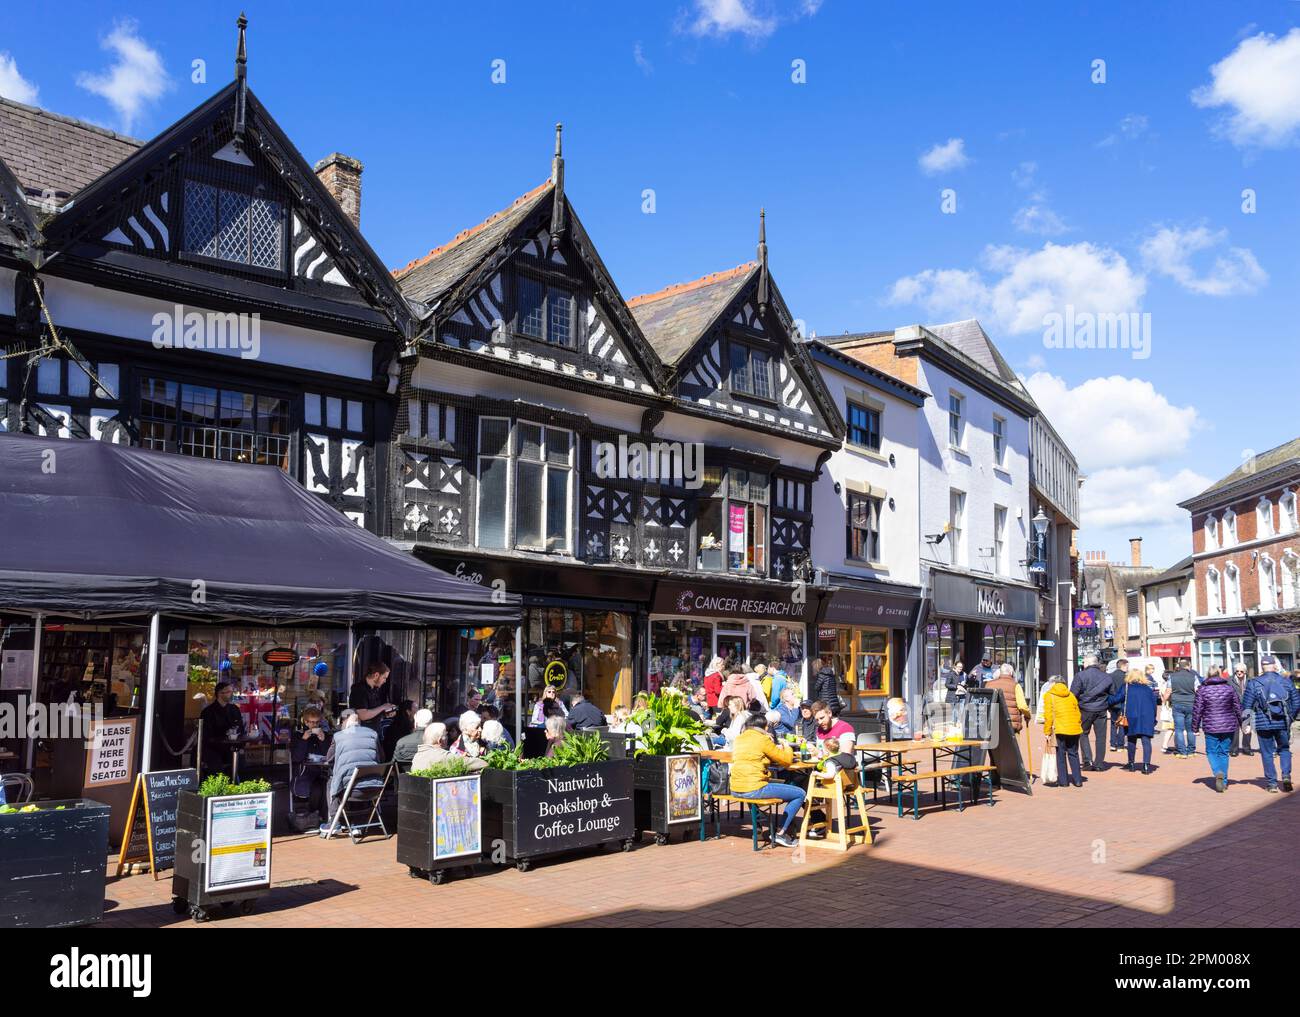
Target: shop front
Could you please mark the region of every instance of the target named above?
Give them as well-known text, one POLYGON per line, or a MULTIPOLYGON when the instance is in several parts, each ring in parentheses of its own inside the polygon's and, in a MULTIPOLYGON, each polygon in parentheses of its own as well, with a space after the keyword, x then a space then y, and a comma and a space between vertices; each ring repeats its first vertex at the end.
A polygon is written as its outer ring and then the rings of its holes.
POLYGON ((967 670, 979 664, 983 656, 988 655, 993 665, 1011 664, 1020 682, 1032 689, 1037 678, 1037 631, 1039 624, 1039 599, 1035 588, 936 570, 931 571, 930 601, 925 630, 926 689, 933 689, 940 677, 957 661, 961 661, 967 670))
POLYGON ((796 584, 764 581, 719 581, 702 577, 700 581, 660 580, 653 594, 648 625, 646 688, 652 692, 680 677, 692 684, 700 682, 711 659, 716 655, 732 666, 764 660, 770 667, 783 669, 806 688, 807 638, 809 624, 814 624, 824 591, 796 584))
POLYGON ((841 681, 841 696, 849 713, 862 714, 876 712, 890 696, 909 697, 906 665, 910 638, 920 606, 920 588, 910 587, 886 590, 874 584, 833 577, 838 586, 832 587, 822 618, 818 623, 815 656, 834 669, 841 681))
POLYGON ((1250 674, 1258 674, 1258 650, 1255 637, 1245 618, 1227 622, 1221 622, 1195 626, 1196 646, 1196 667, 1200 674, 1207 675, 1210 667, 1230 668, 1239 664, 1244 665, 1250 674))
POLYGON ((1151 642, 1149 652, 1151 656, 1161 658, 1167 670, 1171 668, 1173 660, 1192 660, 1192 643, 1188 641, 1180 641, 1172 642, 1151 642))

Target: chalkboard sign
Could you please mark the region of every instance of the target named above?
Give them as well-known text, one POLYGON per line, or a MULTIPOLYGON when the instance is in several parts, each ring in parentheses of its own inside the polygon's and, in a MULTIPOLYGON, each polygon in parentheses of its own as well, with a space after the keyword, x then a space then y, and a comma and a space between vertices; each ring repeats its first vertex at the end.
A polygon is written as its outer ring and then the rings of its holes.
POLYGON ((991 711, 991 722, 992 730, 989 736, 989 750, 990 762, 997 768, 996 775, 999 788, 1032 795, 1031 779, 1026 769, 1016 734, 1011 723, 1007 705, 1000 689, 982 689, 979 693, 996 693, 996 708, 991 711))
POLYGON ((199 784, 197 769, 146 772, 138 776, 130 807, 118 865, 118 876, 127 862, 148 860, 156 880, 161 870, 172 868, 175 860, 178 795, 181 790, 197 791, 199 784))

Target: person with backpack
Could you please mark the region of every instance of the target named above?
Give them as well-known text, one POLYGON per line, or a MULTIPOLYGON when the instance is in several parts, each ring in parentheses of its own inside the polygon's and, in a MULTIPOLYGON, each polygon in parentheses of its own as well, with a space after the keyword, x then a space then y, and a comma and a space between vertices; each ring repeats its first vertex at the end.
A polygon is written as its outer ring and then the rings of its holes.
POLYGON ((1209 669, 1208 676, 1196 691, 1192 716, 1192 731, 1205 731, 1206 755, 1214 775, 1216 792, 1223 793, 1226 789, 1230 754, 1240 723, 1242 708, 1236 685, 1226 677, 1217 665, 1209 669))
POLYGON ((1300 692, 1288 677, 1281 673, 1275 656, 1267 654, 1261 658, 1262 674, 1247 682, 1242 705, 1242 713, 1253 712, 1253 724, 1259 747, 1268 793, 1278 793, 1278 773, 1275 767, 1274 754, 1279 758, 1281 774, 1281 790, 1290 793, 1293 789, 1291 774, 1290 726, 1293 720, 1300 712, 1300 692))
POLYGON ((1186 759, 1196 753, 1196 735, 1192 728, 1192 715, 1196 691, 1199 681, 1197 674, 1182 663, 1169 677, 1169 698, 1173 714, 1175 737, 1175 759, 1186 759))
POLYGON ((1104 769, 1107 741, 1107 722, 1108 704, 1112 691, 1112 678, 1098 666, 1096 656, 1090 654, 1084 657, 1082 670, 1077 673, 1068 691, 1075 697, 1080 714, 1082 759, 1082 769, 1089 771, 1100 771, 1104 769), (1089 738, 1089 731, 1095 732, 1096 754, 1094 758, 1089 738))

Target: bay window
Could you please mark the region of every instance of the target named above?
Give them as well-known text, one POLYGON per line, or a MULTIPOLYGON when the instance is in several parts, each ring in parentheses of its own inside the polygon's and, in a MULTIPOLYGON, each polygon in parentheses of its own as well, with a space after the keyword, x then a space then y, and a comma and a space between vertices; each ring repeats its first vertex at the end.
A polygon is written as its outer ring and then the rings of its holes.
POLYGON ((740 468, 715 469, 705 470, 704 486, 696 503, 697 568, 701 570, 751 572, 766 574, 768 566, 768 545, 770 491, 768 475, 740 468))

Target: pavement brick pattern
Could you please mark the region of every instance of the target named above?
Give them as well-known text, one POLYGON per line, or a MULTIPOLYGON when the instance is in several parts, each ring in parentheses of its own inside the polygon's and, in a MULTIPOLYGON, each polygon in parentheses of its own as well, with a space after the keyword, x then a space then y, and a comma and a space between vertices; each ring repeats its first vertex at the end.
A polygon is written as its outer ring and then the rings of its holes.
POLYGON ((276 839, 273 890, 250 916, 219 917, 201 926, 172 912, 169 875, 109 877, 104 927, 572 926, 770 926, 775 925, 906 926, 1294 926, 1300 913, 1300 794, 1265 794, 1258 757, 1234 758, 1228 793, 1214 794, 1203 755, 1189 760, 1157 757, 1157 771, 1148 777, 1112 765, 1078 790, 1035 787, 1034 796, 1000 793, 996 804, 924 813, 921 820, 901 819, 884 803, 871 810, 875 844, 848 852, 768 850, 755 854, 737 827, 721 840, 654 845, 649 839, 627 854, 615 848, 540 864, 530 872, 482 867, 474 878, 456 877, 440 887, 413 878, 395 860, 395 841, 325 842, 314 836, 276 839))

